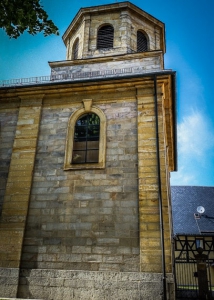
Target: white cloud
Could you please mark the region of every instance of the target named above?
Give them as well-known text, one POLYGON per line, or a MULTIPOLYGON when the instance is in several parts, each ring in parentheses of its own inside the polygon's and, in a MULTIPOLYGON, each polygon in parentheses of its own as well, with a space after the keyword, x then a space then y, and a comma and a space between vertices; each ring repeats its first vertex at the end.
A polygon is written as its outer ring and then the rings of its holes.
POLYGON ((179 171, 175 173, 171 173, 171 185, 195 185, 195 179, 196 181, 195 174, 191 174, 191 169, 187 168, 187 169, 183 166, 181 167, 179 167, 179 171))
POLYGON ((209 182, 213 182, 214 176, 209 174, 210 170, 213 172, 214 164, 214 131, 211 123, 206 116, 201 112, 192 110, 190 114, 182 119, 181 123, 178 126, 177 132, 178 134, 178 171, 171 174, 171 185, 205 185, 208 177, 209 182))
POLYGON ((211 131, 208 119, 202 113, 195 111, 197 112, 192 112, 192 114, 186 117, 184 117, 182 121, 178 126, 177 133, 178 131, 178 151, 180 155, 193 156, 197 159, 201 159, 204 155, 206 151, 214 147, 214 133, 211 131))

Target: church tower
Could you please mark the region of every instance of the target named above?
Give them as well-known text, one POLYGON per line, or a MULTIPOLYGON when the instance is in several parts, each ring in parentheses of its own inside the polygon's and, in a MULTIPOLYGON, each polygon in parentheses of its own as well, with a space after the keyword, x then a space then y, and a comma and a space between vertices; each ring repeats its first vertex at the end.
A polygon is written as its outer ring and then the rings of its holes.
POLYGON ((80 9, 62 37, 66 47, 66 61, 49 62, 51 70, 51 77, 4 82, 0 87, 0 107, 2 150, 5 163, 2 178, 0 228, 0 296, 51 300, 92 299, 174 299, 174 282, 172 266, 170 173, 176 170, 176 154, 175 71, 164 69, 165 37, 165 27, 163 23, 128 1, 80 9))

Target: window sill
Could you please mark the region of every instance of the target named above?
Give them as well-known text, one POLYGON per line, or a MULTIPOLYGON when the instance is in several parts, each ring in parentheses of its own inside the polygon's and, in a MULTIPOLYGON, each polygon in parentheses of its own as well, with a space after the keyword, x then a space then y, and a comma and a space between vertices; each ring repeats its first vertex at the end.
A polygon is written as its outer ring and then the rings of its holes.
POLYGON ((64 169, 65 171, 72 170, 76 170, 93 169, 104 169, 105 167, 105 163, 103 162, 101 163, 94 163, 86 164, 88 163, 84 164, 76 164, 68 165, 64 165, 64 169))

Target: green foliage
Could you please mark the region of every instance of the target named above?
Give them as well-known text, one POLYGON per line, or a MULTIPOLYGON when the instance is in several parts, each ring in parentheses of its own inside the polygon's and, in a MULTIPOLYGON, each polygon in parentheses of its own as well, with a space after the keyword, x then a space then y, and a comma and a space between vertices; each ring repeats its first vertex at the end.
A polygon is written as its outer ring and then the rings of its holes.
POLYGON ((89 119, 89 124, 98 125, 100 124, 100 120, 99 116, 93 113, 92 113, 89 119))
POLYGON ((43 32, 44 36, 49 36, 47 35, 55 34, 59 35, 58 29, 55 25, 52 20, 48 20, 48 14, 44 10, 41 5, 39 0, 0 0, 0 28, 2 28, 6 31, 7 35, 11 38, 18 38, 26 29, 29 34, 34 35, 40 32, 43 32))
POLYGON ((81 116, 77 121, 75 127, 75 141, 84 141, 88 140, 93 141, 99 140, 100 120, 99 116, 93 113, 89 113, 81 116))

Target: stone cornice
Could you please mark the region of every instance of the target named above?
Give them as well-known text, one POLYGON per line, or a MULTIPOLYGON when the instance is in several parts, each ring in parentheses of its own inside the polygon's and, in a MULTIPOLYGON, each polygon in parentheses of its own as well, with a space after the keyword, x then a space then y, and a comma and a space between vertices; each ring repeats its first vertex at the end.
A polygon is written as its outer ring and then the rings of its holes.
POLYGON ((78 65, 98 63, 102 63, 114 61, 121 61, 133 59, 138 59, 150 57, 155 57, 164 55, 162 50, 154 50, 156 51, 143 52, 127 54, 119 55, 115 55, 103 57, 98 57, 86 59, 71 60, 57 61, 52 62, 48 62, 51 68, 55 67, 68 66, 78 65))

